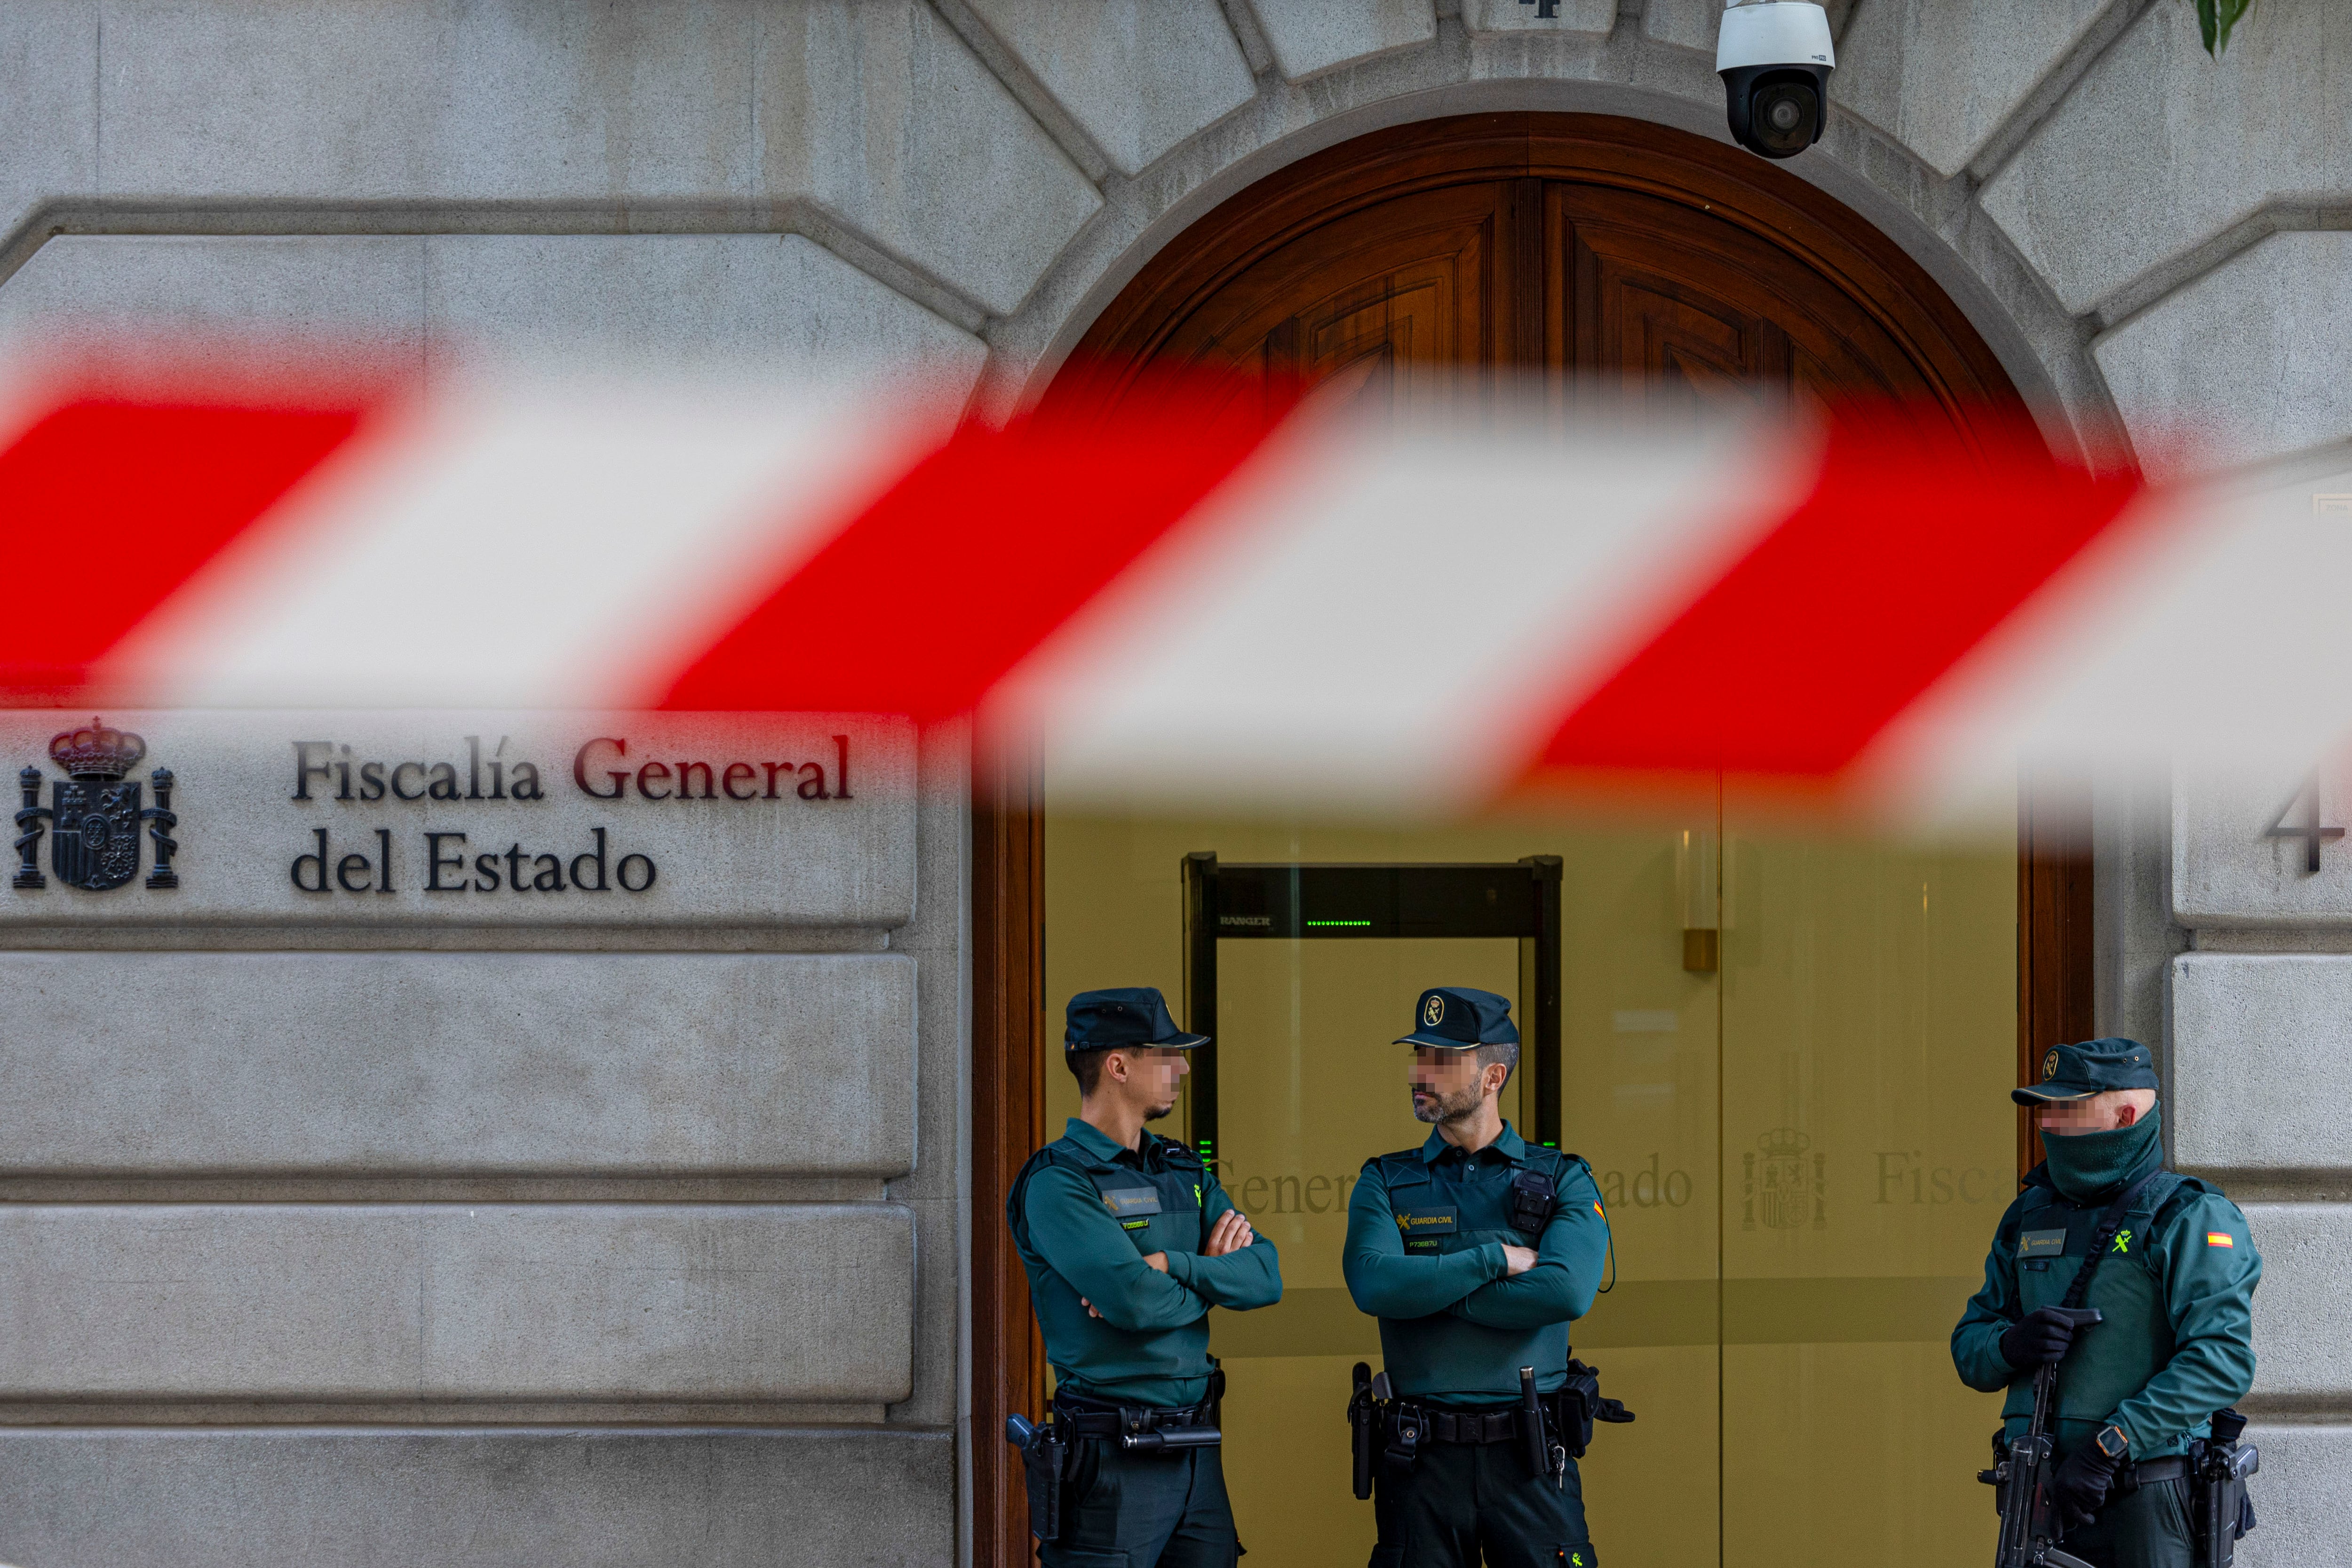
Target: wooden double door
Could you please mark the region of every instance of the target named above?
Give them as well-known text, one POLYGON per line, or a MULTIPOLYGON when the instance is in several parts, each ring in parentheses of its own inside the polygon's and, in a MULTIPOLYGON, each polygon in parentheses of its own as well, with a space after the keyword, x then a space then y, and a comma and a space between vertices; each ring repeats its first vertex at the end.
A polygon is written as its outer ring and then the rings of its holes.
POLYGON ((1207 363, 1250 367, 1311 384, 1354 377, 1410 405, 1454 405, 1497 372, 1539 376, 1560 396, 1597 384, 1640 409, 1669 416, 1677 406, 1744 404, 1760 397, 1886 397, 1958 425, 2018 407, 2017 395, 1991 353, 1927 276, 1882 236, 1799 180, 1735 150, 1649 124, 1600 117, 1502 115, 1425 122, 1344 144, 1277 174, 1217 210, 1156 258, 1092 327, 1055 394, 1113 395, 1146 366, 1207 363))

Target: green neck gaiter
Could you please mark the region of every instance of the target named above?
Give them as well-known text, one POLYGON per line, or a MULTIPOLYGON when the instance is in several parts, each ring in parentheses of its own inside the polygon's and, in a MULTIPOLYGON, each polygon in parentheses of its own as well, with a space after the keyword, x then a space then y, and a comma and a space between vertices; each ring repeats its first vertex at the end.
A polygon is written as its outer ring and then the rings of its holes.
POLYGON ((2078 1205, 2110 1196, 2126 1179, 2161 1156, 2161 1108, 2152 1108, 2145 1117, 2127 1127, 2073 1135, 2045 1134, 2043 1144, 2049 1174, 2059 1194, 2078 1205))

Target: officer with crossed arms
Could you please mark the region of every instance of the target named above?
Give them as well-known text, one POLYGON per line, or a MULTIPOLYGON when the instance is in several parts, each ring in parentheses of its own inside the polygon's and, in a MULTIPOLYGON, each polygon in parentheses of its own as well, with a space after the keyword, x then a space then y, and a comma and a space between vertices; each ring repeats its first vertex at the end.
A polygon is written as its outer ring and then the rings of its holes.
POLYGON ((1068 1004, 1065 1057, 1082 1090, 1079 1115, 1022 1168, 1008 1200, 1007 1215, 1056 1382, 1051 1423, 1032 1432, 1024 1450, 1032 1525, 1045 1568, 1233 1568, 1240 1551, 1221 1465, 1215 1406, 1223 1376, 1208 1352, 1210 1308, 1245 1310, 1273 1305, 1282 1289, 1276 1248, 1255 1232, 1195 1152, 1144 1128, 1173 1110, 1190 1052, 1208 1040, 1177 1028, 1158 989, 1135 986, 1081 993, 1068 1004))
POLYGON ((1379 1535, 1370 1568, 1474 1568, 1482 1559, 1493 1568, 1595 1568, 1576 1464, 1592 1419, 1630 1420, 1621 1405, 1600 1399, 1592 1370, 1570 1360, 1569 1324, 1592 1307, 1609 1248, 1608 1225, 1590 1167, 1580 1158, 1527 1143, 1500 1116, 1498 1101, 1520 1051, 1507 997, 1464 987, 1437 987, 1421 994, 1414 1030, 1397 1042, 1415 1047, 1409 1076, 1415 1118, 1435 1127, 1422 1147, 1369 1160, 1351 1194, 1343 1274, 1356 1306, 1379 1319, 1387 1390, 1365 1425, 1379 1445, 1375 1500, 1379 1535))

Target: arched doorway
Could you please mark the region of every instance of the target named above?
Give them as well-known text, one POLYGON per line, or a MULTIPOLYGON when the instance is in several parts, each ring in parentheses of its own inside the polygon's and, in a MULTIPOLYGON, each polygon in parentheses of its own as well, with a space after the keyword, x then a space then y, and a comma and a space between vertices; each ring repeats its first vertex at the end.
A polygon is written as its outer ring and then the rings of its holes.
MULTIPOLYGON (((1613 1121, 1589 1104, 1568 1108, 1567 1145, 1593 1156, 1642 1253, 1580 1339, 1650 1421, 1612 1435, 1588 1470, 1600 1545, 1615 1563, 1814 1563, 1868 1553, 1916 1562, 1975 1560, 1977 1429, 1954 1436, 1931 1330, 2008 1194, 1999 1091, 2019 1053, 2089 1033, 2088 884, 2079 862, 2026 848, 2014 863, 1826 853, 1754 834, 1733 799, 1672 844, 1622 837, 1519 843, 1507 834, 1447 840, 1051 819, 1050 784, 1024 808, 995 801, 975 818, 975 1443, 992 1448, 1002 1409, 1034 1407, 1046 1378, 1002 1230, 1003 1184, 1030 1147, 1058 1133, 1071 1097, 1053 1044, 1060 998, 1085 984, 1152 983, 1177 995, 1177 859, 1202 848, 1244 860, 1566 859, 1567 1086, 1633 1109, 1613 1121), (1967 1056, 1979 1078, 1919 1071, 1854 1110, 1814 1090, 1939 983, 1968 989, 1967 1026, 1906 1046, 1967 1056), (1972 1106, 1952 1159, 1915 1125, 1858 1133, 1890 1099, 1972 1106), (1975 923, 1943 946, 1877 940, 1958 908, 1975 923), (1912 1207, 1939 1236, 1933 1251, 1893 1258, 1912 1207), (1889 1005, 1842 1010, 1821 998, 1867 992, 1889 1005), (1975 1194, 1966 1205, 1937 1202, 1942 1177, 1975 1194), (1864 1297, 1861 1319, 1821 1321, 1864 1297)), ((1203 217, 1151 259, 1093 322, 1047 399, 1116 400, 1147 366, 1218 362, 1286 379, 1360 378, 1368 395, 1438 407, 1477 397, 1494 370, 1542 377, 1559 397, 1599 381, 1656 417, 1693 403, 1891 395, 1962 431, 2022 410, 1994 354, 1923 270, 1866 223, 1780 169, 1675 130, 1604 117, 1513 114, 1422 122, 1340 144, 1266 178, 1203 217)), ((1345 1000, 1432 983, 1424 970, 1510 992, 1514 961, 1500 952, 1419 949, 1370 963, 1234 963, 1228 994, 1289 996, 1290 1033, 1230 1013, 1220 1149, 1240 1201, 1285 1225, 1286 1306, 1217 1333, 1236 1376, 1228 1454, 1245 1541, 1282 1563, 1359 1562, 1370 1511, 1345 1498, 1341 1380, 1367 1331, 1328 1266, 1353 1162, 1312 1125, 1370 1123, 1331 1047, 1297 1018, 1321 1016, 1360 1047, 1378 1031, 1345 1000)), ((1007 1565, 1026 1560, 1017 1476, 996 1451, 974 1454, 980 1543, 1007 1565)), ((1403 1146, 1382 1126, 1360 1150, 1403 1146)))
POLYGON ((1121 380, 1151 364, 1213 360, 1317 380, 1373 362, 1402 396, 1444 395, 1465 367, 1608 378, 1643 400, 1747 397, 1761 387, 1804 395, 1887 395, 1922 401, 1958 424, 2022 406, 1993 353, 1923 269, 1850 212, 1799 180, 1738 151, 1664 127, 1601 116, 1501 114, 1422 122, 1343 143, 1280 172, 1224 204, 1160 252, 1092 324, 1049 396, 1114 394, 1121 380))

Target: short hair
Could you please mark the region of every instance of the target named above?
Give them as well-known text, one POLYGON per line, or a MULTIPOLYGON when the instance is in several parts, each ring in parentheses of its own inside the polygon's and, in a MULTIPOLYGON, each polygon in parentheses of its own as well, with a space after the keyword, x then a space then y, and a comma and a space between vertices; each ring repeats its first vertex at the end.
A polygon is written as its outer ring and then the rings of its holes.
POLYGON ((1090 1097, 1097 1091, 1107 1053, 1098 1049, 1066 1051, 1066 1062, 1079 1086, 1082 1097, 1090 1097))
POLYGON ((1481 1043, 1475 1049, 1476 1058, 1481 1074, 1486 1067, 1498 1063, 1506 1066, 1507 1073, 1503 1087, 1507 1087, 1511 1074, 1515 1072, 1520 1055, 1520 1047, 1517 1041, 1481 1043))

